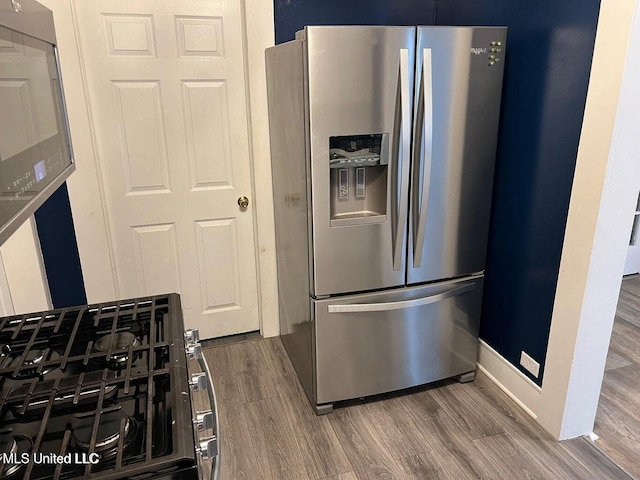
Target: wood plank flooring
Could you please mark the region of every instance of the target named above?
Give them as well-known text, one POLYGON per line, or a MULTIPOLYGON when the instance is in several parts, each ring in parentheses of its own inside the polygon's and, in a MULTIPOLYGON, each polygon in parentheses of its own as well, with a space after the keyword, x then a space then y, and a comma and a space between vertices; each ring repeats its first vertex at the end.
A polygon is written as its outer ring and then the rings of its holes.
POLYGON ((593 431, 600 437, 595 444, 634 477, 640 479, 640 275, 624 278, 622 283, 602 387, 601 395, 593 431))
POLYGON ((452 381, 445 381, 397 394, 339 403, 331 414, 319 417, 315 415, 300 385, 282 344, 278 338, 266 339, 249 335, 234 343, 214 341, 205 345, 204 352, 212 371, 218 399, 221 426, 222 480, 256 479, 288 480, 466 479, 512 480, 517 479, 630 479, 627 475, 583 438, 557 443, 481 373, 473 383, 462 384, 452 381))

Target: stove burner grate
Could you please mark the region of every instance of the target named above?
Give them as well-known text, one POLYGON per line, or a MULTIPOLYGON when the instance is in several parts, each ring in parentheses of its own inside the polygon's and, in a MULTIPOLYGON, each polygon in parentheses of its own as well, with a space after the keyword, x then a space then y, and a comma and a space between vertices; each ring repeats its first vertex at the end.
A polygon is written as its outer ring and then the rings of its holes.
POLYGON ((184 351, 184 329, 179 295, 171 294, 85 306, 71 307, 45 312, 0 318, 0 428, 0 447, 7 451, 29 451, 36 455, 65 456, 99 454, 99 463, 48 464, 32 462, 25 465, 9 463, 0 466, 0 480, 27 478, 32 480, 97 478, 121 479, 152 476, 177 468, 191 471, 196 465, 196 454, 188 390, 187 363, 184 351))

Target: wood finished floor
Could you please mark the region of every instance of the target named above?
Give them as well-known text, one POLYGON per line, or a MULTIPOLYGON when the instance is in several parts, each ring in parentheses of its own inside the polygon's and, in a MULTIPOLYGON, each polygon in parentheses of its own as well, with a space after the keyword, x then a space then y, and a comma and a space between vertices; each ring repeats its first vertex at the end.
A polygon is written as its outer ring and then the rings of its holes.
POLYGON ((367 401, 351 401, 336 405, 333 414, 317 417, 311 409, 279 338, 263 339, 249 334, 236 343, 216 342, 206 344, 204 352, 213 373, 219 405, 222 457, 221 480, 262 479, 293 480, 468 479, 512 480, 517 479, 628 479, 630 478, 583 438, 559 443, 543 432, 533 420, 480 373, 473 383, 462 384, 446 381, 411 390, 402 395, 383 395, 367 401))
POLYGON ((600 437, 595 444, 605 452, 635 478, 640 479, 640 274, 623 280, 618 303, 596 419, 593 431, 600 437))

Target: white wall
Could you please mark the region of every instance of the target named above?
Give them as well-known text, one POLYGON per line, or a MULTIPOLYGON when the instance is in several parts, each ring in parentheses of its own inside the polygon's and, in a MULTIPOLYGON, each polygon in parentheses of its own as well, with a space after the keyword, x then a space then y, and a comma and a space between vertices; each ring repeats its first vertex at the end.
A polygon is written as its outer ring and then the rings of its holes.
POLYGON ((14 314, 15 312, 11 298, 11 293, 10 288, 6 274, 1 252, 0 255, 0 316, 5 316, 14 314))
POLYGON ((0 315, 11 315, 46 310, 52 308, 49 291, 34 219, 31 217, 22 224, 0 248, 0 315))

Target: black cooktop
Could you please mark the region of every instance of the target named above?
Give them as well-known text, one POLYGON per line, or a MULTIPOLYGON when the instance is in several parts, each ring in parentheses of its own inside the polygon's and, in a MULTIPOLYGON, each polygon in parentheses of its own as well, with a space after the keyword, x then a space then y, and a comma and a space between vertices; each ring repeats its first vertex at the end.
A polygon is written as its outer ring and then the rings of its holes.
POLYGON ((179 295, 165 295, 0 318, 0 478, 59 479, 85 478, 108 479, 141 478, 186 478, 194 473, 196 462, 184 342, 184 330, 179 295))

